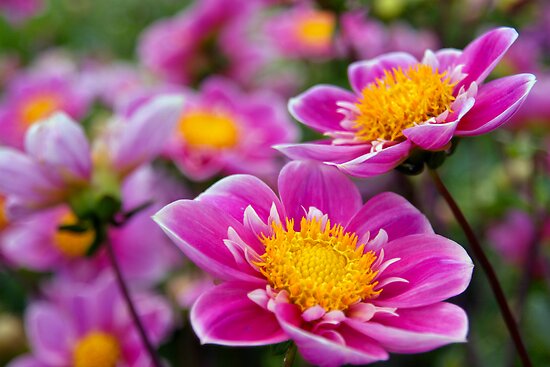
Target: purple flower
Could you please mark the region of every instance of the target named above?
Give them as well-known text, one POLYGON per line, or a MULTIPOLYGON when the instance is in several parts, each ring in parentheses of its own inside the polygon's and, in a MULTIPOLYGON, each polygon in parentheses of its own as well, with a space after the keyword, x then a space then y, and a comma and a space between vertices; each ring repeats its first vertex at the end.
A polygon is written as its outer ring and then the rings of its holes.
POLYGON ((0 14, 4 16, 9 21, 13 23, 20 23, 26 19, 34 16, 41 11, 44 6, 44 0, 2 0, 0 3, 0 14))
POLYGON ((467 316, 461 308, 443 301, 464 291, 470 281, 473 264, 463 248, 449 239, 436 235, 425 217, 400 196, 385 192, 363 204, 358 190, 350 180, 333 167, 297 161, 284 167, 278 181, 279 197, 265 184, 253 176, 235 175, 221 180, 194 200, 180 200, 165 207, 153 217, 184 253, 201 268, 221 282, 204 293, 192 307, 191 320, 194 329, 202 342, 238 346, 273 344, 292 339, 307 362, 322 366, 335 366, 345 364, 362 364, 388 359, 388 352, 403 353, 424 352, 452 342, 465 342, 467 330, 467 316))
POLYGON ((400 52, 386 54, 373 59, 354 63, 349 66, 348 73, 353 92, 329 85, 317 85, 288 102, 290 111, 298 120, 328 136, 329 140, 300 144, 283 145, 275 147, 292 159, 312 159, 332 165, 353 176, 366 177, 381 174, 397 166, 407 158, 413 149, 433 151, 445 150, 454 136, 474 136, 492 131, 507 121, 517 110, 528 94, 536 79, 532 74, 518 74, 484 83, 485 79, 517 37, 517 32, 510 28, 499 28, 480 36, 463 50, 443 49, 436 52, 427 51, 421 62, 409 54, 400 52))

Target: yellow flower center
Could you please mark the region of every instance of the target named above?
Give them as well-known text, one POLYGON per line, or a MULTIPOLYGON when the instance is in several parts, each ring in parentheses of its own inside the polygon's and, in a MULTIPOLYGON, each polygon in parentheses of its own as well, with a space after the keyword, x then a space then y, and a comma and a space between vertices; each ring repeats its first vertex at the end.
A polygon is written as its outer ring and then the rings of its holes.
POLYGON ((331 42, 335 27, 335 19, 332 13, 324 11, 316 11, 305 17, 297 24, 296 33, 299 40, 306 44, 319 47, 322 46, 329 45, 331 42))
POLYGON ((120 346, 116 338, 109 334, 101 332, 91 332, 78 342, 73 351, 73 367, 115 367, 121 355, 120 346))
POLYGON ((259 238, 265 246, 265 254, 261 255, 262 262, 255 263, 274 289, 287 291, 291 302, 301 307, 302 311, 319 304, 328 312, 334 310, 344 311, 351 305, 365 299, 376 298, 382 290, 373 290, 378 283, 374 279, 378 273, 370 268, 377 257, 373 251, 364 252, 364 244, 357 246, 358 237, 355 233, 345 232, 342 226, 337 224, 331 227, 329 220, 324 226, 320 220, 303 218, 300 223, 300 230, 295 232, 293 220, 287 220, 285 229, 279 224, 272 223, 273 233, 269 238, 263 235, 259 238))
POLYGON ((429 65, 419 64, 404 70, 400 68, 389 71, 386 70, 383 78, 377 80, 363 89, 362 96, 356 106, 360 112, 355 121, 356 136, 360 139, 366 141, 378 140, 395 141, 403 136, 403 130, 426 121, 450 109, 451 103, 456 99, 453 95, 453 89, 456 83, 452 83, 446 72, 440 73, 429 65))
POLYGON ((33 98, 25 104, 22 108, 20 112, 22 121, 27 127, 33 124, 39 120, 49 117, 52 113, 59 109, 61 105, 60 101, 58 97, 54 95, 45 94, 33 98))
MULTIPOLYGON (((80 257, 85 255, 95 239, 95 233, 93 229, 88 229, 82 232, 78 232, 67 230, 57 230, 54 236, 54 243, 58 250, 64 255, 70 258, 80 257)), ((59 224, 60 226, 77 224, 78 220, 72 213, 66 213, 61 219, 59 224)))
POLYGON ((9 223, 6 212, 5 205, 5 199, 1 197, 0 198, 0 230, 4 229, 8 224, 9 223))
POLYGON ((202 147, 220 149, 233 147, 237 144, 238 138, 238 131, 236 123, 234 119, 230 114, 218 111, 195 110, 185 113, 180 120, 178 127, 178 132, 188 145, 195 148, 202 147))

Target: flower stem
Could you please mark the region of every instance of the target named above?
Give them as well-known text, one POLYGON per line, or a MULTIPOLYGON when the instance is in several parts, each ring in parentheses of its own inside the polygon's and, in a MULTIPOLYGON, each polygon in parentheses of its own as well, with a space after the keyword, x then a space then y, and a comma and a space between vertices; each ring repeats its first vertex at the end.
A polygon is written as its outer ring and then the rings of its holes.
POLYGON ((134 323, 139 333, 143 343, 151 359, 152 365, 155 367, 162 367, 162 365, 155 349, 149 339, 131 298, 129 290, 124 279, 112 245, 109 239, 105 239, 105 245, 108 256, 115 273, 118 285, 120 289, 134 323))
POLYGON ((297 348, 295 343, 293 341, 289 346, 285 354, 283 362, 283 367, 291 367, 293 366, 296 355, 297 348))
POLYGON ((506 300, 505 296, 496 274, 481 246, 473 230, 454 199, 442 181, 436 170, 429 169, 429 172, 438 191, 445 200, 470 243, 474 256, 481 266, 487 277, 490 285, 500 309, 502 315, 516 348, 524 367, 532 367, 530 359, 521 337, 518 327, 506 300))

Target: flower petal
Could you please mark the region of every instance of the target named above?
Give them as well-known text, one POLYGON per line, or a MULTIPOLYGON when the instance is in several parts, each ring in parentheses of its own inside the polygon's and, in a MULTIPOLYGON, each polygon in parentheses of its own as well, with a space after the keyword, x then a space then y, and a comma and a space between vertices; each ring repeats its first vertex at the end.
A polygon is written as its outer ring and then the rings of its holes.
POLYGON ((166 206, 157 213, 153 218, 165 232, 184 253, 188 257, 197 265, 217 278, 224 280, 239 280, 255 282, 263 282, 259 275, 247 262, 239 263, 224 243, 224 239, 228 239, 228 230, 230 226, 242 236, 244 232, 241 224, 232 217, 212 206, 200 202, 189 200, 179 200, 166 206))
POLYGON ((361 322, 351 319, 345 321, 348 325, 366 335, 373 338, 382 345, 382 347, 390 352, 401 353, 419 353, 429 351, 450 343, 465 342, 468 329, 468 319, 464 310, 457 306, 449 303, 440 302, 429 306, 407 309, 399 309, 397 312, 399 316, 378 313, 373 320, 366 322, 361 322))
POLYGON ((288 106, 289 110, 293 117, 310 127, 321 132, 334 131, 344 131, 340 124, 344 117, 338 110, 340 108, 337 103, 343 101, 352 103, 356 103, 356 97, 350 92, 341 88, 329 85, 318 85, 313 87, 296 97, 290 99, 288 106))
POLYGON ((352 329, 348 329, 338 333, 343 339, 344 344, 336 338, 331 339, 310 332, 300 327, 302 321, 299 309, 294 305, 286 303, 278 303, 275 308, 275 312, 280 325, 287 334, 296 344, 301 355, 310 363, 324 367, 340 366, 346 364, 365 364, 388 359, 388 354, 374 341, 370 338, 358 333, 354 333, 352 329))
POLYGON ((401 282, 393 283, 384 286, 381 294, 373 303, 378 306, 397 307, 416 307, 429 305, 459 294, 464 291, 470 282, 473 266, 472 261, 464 249, 456 243, 444 237, 432 234, 418 234, 399 238, 384 245, 384 253, 386 259, 401 258, 398 262, 390 266, 383 272, 378 280, 382 283, 385 278, 396 277, 406 279, 408 283, 401 282))
POLYGON ((279 192, 288 218, 294 218, 297 223, 312 206, 318 209, 329 217, 332 222, 344 224, 358 211, 362 204, 361 196, 357 188, 351 180, 334 168, 311 161, 293 161, 285 166, 280 173, 278 182, 279 192))
POLYGON ((390 241, 406 236, 414 234, 433 234, 433 230, 427 218, 417 209, 401 196, 390 192, 386 192, 378 195, 366 202, 350 221, 346 228, 349 231, 356 233, 360 238, 369 231, 374 237, 381 229, 385 230, 390 241))
POLYGON ((292 160, 305 160, 309 159, 322 162, 329 161, 336 163, 342 163, 356 158, 369 152, 371 147, 367 145, 331 145, 329 141, 320 141, 298 144, 286 144, 273 146, 292 160))
POLYGON ((391 52, 369 60, 359 61, 352 63, 348 68, 348 77, 353 90, 360 95, 362 91, 368 84, 373 83, 376 79, 380 79, 384 77, 386 71, 389 72, 400 67, 404 69, 419 62, 414 56, 404 52, 391 52))
POLYGON ((463 73, 468 75, 455 87, 458 91, 463 85, 467 90, 471 83, 475 82, 479 85, 490 73, 498 63, 508 49, 514 42, 519 34, 513 28, 501 27, 488 32, 479 37, 472 42, 464 49, 462 54, 458 61, 459 64, 464 64, 463 73))
POLYGON ((535 82, 535 76, 531 74, 520 74, 498 79, 490 82, 482 86, 477 94, 475 104, 459 123, 456 134, 462 136, 469 136, 482 134, 494 130, 509 120, 511 116, 515 113, 524 101, 529 93, 535 82))
POLYGON ((7 366, 5 367, 49 367, 51 366, 39 360, 35 357, 33 355, 27 354, 22 356, 21 356, 9 362, 7 366))
POLYGON ((371 177, 385 173, 396 167, 407 158, 412 147, 411 141, 406 140, 405 141, 382 149, 383 150, 368 153, 346 162, 340 163, 334 163, 327 161, 324 163, 336 166, 342 171, 350 175, 358 177, 371 177))
POLYGON ((438 61, 439 65, 439 70, 442 71, 447 70, 453 67, 458 65, 458 60, 462 54, 461 50, 449 48, 444 48, 446 49, 441 49, 435 52, 435 56, 438 61))
POLYGON ((247 283, 227 282, 208 290, 200 296, 192 308, 190 318, 195 332, 203 344, 208 343, 235 346, 249 346, 273 344, 285 341, 288 337, 281 328, 273 313, 261 307, 249 299, 247 294, 256 288, 247 283))

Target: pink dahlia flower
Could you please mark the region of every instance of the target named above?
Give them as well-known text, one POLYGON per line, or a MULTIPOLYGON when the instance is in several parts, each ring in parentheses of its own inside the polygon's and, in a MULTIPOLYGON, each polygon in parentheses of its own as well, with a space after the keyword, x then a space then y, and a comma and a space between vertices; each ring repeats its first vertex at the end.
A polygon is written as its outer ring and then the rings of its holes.
MULTIPOLYGON (((31 354, 23 356, 10 363, 9 367, 116 367, 147 367, 153 365, 129 314, 125 303, 112 276, 104 272, 94 282, 81 282, 68 279, 58 281, 49 288, 50 299, 45 301, 36 301, 28 307, 25 317, 25 325, 30 346, 31 354)), ((135 295, 134 299, 138 313, 153 344, 158 345, 166 337, 172 326, 173 317, 169 304, 157 295, 142 292, 135 295)))
POLYGON ((201 296, 191 310, 191 323, 201 342, 237 346, 273 344, 292 339, 307 362, 322 366, 335 366, 345 364, 362 364, 388 359, 388 352, 403 353, 424 352, 449 343, 466 341, 467 316, 461 308, 443 301, 464 291, 470 281, 473 265, 465 250, 453 241, 435 234, 426 218, 400 196, 390 193, 376 196, 363 205, 360 194, 352 182, 335 168, 310 162, 295 161, 284 167, 279 177, 279 197, 263 182, 250 175, 235 175, 221 180, 194 200, 181 200, 167 206, 153 217, 184 253, 199 266, 221 282, 201 296))
POLYGON ((185 96, 186 103, 169 145, 165 151, 168 157, 174 160, 183 173, 194 180, 204 180, 221 173, 251 173, 264 176, 271 175, 281 167, 277 163, 277 153, 271 145, 296 141, 298 133, 297 128, 290 119, 284 107, 284 103, 278 96, 268 92, 255 92, 247 93, 240 90, 236 84, 228 80, 216 77, 208 79, 202 86, 198 93, 188 92, 185 96))
POLYGON ((313 159, 332 165, 351 175, 365 177, 381 174, 399 165, 416 149, 438 151, 447 149, 453 137, 471 136, 486 133, 495 129, 504 123, 515 113, 527 96, 536 79, 532 74, 518 74, 484 83, 485 79, 517 37, 517 32, 509 28, 499 28, 480 36, 463 50, 443 49, 436 52, 427 51, 421 62, 408 53, 389 53, 376 58, 351 64, 348 73, 353 92, 330 85, 319 85, 313 87, 289 102, 289 108, 294 117, 306 125, 323 133, 331 139, 315 142, 278 146, 279 151, 294 159, 313 159))
POLYGON ((0 144, 11 146, 22 149, 26 131, 37 122, 52 116, 56 112, 61 111, 76 119, 82 118, 87 114, 90 101, 88 94, 84 92, 74 76, 63 72, 58 72, 51 67, 46 70, 39 70, 18 76, 10 84, 0 105, 0 144))

